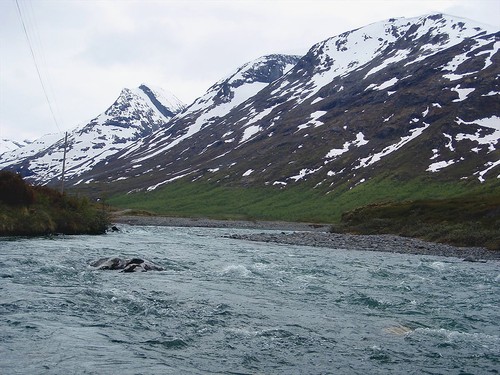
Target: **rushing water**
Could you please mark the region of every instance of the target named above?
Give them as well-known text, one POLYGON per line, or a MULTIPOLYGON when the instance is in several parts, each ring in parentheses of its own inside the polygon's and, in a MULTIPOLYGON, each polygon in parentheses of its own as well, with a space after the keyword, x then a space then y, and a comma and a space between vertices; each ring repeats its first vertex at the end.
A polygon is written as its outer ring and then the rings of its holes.
POLYGON ((100 236, 68 236, 32 239, 0 240, 0 374, 389 374, 498 374, 500 370, 500 262, 463 263, 459 259, 254 243, 223 237, 227 234, 249 231, 222 229, 150 227, 124 227, 121 232, 100 236), (118 255, 127 257, 140 256, 164 266, 166 271, 129 274, 91 269, 87 264, 101 257, 118 255))

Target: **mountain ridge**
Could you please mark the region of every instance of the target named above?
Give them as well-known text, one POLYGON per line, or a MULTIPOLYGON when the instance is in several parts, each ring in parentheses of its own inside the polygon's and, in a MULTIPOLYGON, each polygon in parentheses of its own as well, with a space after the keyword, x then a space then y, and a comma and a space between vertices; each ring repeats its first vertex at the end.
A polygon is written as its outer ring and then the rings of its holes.
POLYGON ((270 55, 241 66, 234 73, 211 86, 205 94, 162 126, 96 163, 86 172, 69 177, 69 184, 123 192, 142 190, 151 191, 177 180, 208 182, 232 186, 266 186, 284 189, 304 183, 328 193, 341 186, 353 189, 377 176, 386 174, 401 179, 421 178, 440 181, 483 181, 495 179, 500 164, 497 146, 500 129, 500 88, 497 81, 500 39, 498 29, 441 13, 412 18, 393 18, 343 33, 315 44, 302 58, 279 55, 270 55))
MULTIPOLYGON (((143 84, 136 89, 124 88, 114 103, 102 113, 84 125, 67 132, 68 136, 66 148, 66 173, 68 178, 75 177, 91 169, 96 163, 110 157, 126 146, 158 129, 166 124, 171 117, 184 109, 185 105, 171 93, 157 88, 152 89, 143 84)), ((62 161, 65 151, 64 134, 48 134, 25 147, 16 149, 0 155, 0 167, 14 169, 31 180, 40 183, 45 184, 58 179, 62 171, 62 161)))
POLYGON ((14 150, 23 147, 33 142, 29 140, 24 140, 20 141, 12 139, 2 138, 0 138, 0 154, 14 150))
MULTIPOLYGON (((190 142, 171 144, 166 149, 151 147, 146 143, 134 150, 131 162, 145 165, 134 170, 132 187, 150 190, 189 175, 192 181, 200 179, 233 184, 255 184, 282 187, 314 178, 317 184, 339 186, 347 180, 352 180, 351 188, 369 179, 377 169, 398 171, 399 175, 440 175, 457 180, 461 178, 476 178, 481 181, 498 166, 496 149, 499 108, 497 98, 499 91, 495 78, 498 56, 498 32, 492 34, 476 25, 467 25, 462 19, 437 14, 411 19, 392 19, 347 32, 314 45, 296 66, 212 123, 203 118, 204 128, 182 139, 190 142), (459 175, 460 171, 450 172, 458 165, 465 165, 463 154, 452 158, 453 153, 466 152, 472 142, 476 144, 468 158, 483 162, 483 169, 474 166, 472 171, 459 175), (155 165, 146 161, 151 157, 173 167, 161 169, 162 181, 155 175, 155 165), (423 148, 427 148, 427 162, 420 156, 423 148), (378 35, 372 30, 383 30, 378 35), (366 43, 371 47, 367 54, 366 43)), ((118 165, 120 177, 127 178, 118 165)))
MULTIPOLYGON (((275 54, 262 57, 247 63, 236 69, 236 71, 225 78, 220 80, 209 88, 206 93, 197 99, 182 112, 172 119, 168 126, 163 130, 152 135, 153 139, 149 141, 156 145, 164 144, 164 150, 168 150, 201 130, 207 127, 218 118, 239 105, 243 101, 254 95, 277 77, 281 75, 291 67, 300 58, 296 56, 280 55, 275 54), (170 141, 173 136, 174 140, 170 141)), ((155 151, 151 157, 155 156, 159 151, 155 151)), ((137 162, 142 161, 145 157, 141 157, 137 162)), ((145 145, 149 140, 144 140, 145 145)))

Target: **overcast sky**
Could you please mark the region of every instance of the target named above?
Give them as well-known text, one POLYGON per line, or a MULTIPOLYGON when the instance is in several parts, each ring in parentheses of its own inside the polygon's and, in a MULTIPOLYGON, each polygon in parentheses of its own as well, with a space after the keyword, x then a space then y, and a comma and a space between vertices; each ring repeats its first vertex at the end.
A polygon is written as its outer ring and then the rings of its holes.
POLYGON ((187 104, 203 94, 207 88, 246 62, 271 53, 305 54, 313 44, 346 31, 393 17, 413 17, 434 12, 443 12, 499 27, 500 0, 350 0, 346 1, 336 0, 204 0, 16 0, 0 0, 0 137, 18 140, 35 139, 45 134, 68 130, 85 123, 105 110, 111 105, 124 87, 134 88, 143 83, 161 87, 173 93, 187 104), (17 3, 20 8, 38 68, 56 119, 54 120, 41 85, 19 13, 17 3))

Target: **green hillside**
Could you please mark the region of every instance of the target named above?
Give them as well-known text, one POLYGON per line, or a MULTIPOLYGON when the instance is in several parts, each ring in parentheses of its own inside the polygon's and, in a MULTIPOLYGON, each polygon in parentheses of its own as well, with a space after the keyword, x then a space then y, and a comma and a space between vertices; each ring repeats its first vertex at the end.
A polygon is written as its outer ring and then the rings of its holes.
POLYGON ((403 181, 388 177, 372 179, 351 189, 340 187, 331 192, 305 185, 283 189, 227 186, 198 182, 177 181, 153 192, 114 195, 106 202, 116 207, 150 211, 159 215, 226 219, 299 221, 317 223, 332 223, 334 230, 361 233, 391 233, 411 236, 461 245, 485 246, 498 249, 499 234, 500 186, 499 182, 481 184, 468 182, 456 183, 419 180, 403 181), (432 236, 428 236, 428 226, 435 229, 432 236), (385 225, 379 225, 381 219, 385 225))

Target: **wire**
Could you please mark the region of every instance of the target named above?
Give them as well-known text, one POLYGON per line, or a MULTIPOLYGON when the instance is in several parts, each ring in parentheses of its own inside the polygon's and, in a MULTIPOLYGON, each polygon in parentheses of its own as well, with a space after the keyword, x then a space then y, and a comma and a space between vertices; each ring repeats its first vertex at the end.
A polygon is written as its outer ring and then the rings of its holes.
MULTIPOLYGON (((43 51, 43 45, 39 34, 37 31, 36 17, 34 15, 32 4, 28 2, 29 6, 24 17, 18 0, 15 0, 16 6, 29 47, 40 83, 54 121, 59 133, 62 133, 55 114, 53 105, 48 94, 46 86, 42 78, 41 69, 37 61, 37 54, 35 54, 36 45, 38 42, 38 57, 42 59, 40 62, 47 72, 47 83, 49 88, 54 96, 48 73, 47 65, 43 51), (32 40, 28 31, 30 24, 31 21, 31 28, 34 35, 32 40), (31 20, 30 19, 30 15, 29 8, 31 8, 31 20)), ((56 177, 52 170, 52 166, 54 161, 51 157, 48 161, 49 166, 43 175, 40 180, 44 181, 44 185, 56 177)), ((66 154, 66 144, 62 139, 55 144, 52 147, 63 141, 64 145, 64 151, 66 154)), ((57 110, 57 102, 54 100, 55 107, 57 110)))
POLYGON ((52 104, 57 119, 64 124, 64 120, 61 113, 52 83, 51 77, 46 58, 45 53, 46 48, 41 37, 39 30, 35 8, 34 9, 32 1, 28 1, 28 13, 27 11, 28 18, 26 20, 28 31, 33 31, 32 35, 35 42, 33 46, 40 65, 40 70, 44 75, 46 86, 48 90, 49 97, 52 98, 52 104))
POLYGON ((35 66, 39 80, 41 84, 44 95, 47 102, 54 121, 57 128, 60 132, 62 132, 60 128, 56 117, 44 83, 42 77, 35 55, 33 48, 27 29, 20 6, 18 0, 15 0, 18 12, 23 28, 29 47, 35 66))

